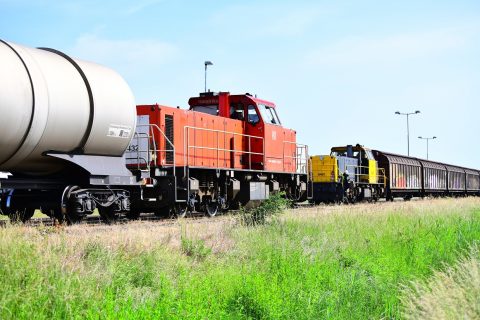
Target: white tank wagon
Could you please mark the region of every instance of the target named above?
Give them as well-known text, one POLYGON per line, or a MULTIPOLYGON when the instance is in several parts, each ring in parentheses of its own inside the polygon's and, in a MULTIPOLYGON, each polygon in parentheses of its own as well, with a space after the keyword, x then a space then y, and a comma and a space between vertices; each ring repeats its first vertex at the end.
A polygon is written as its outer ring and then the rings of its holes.
POLYGON ((136 119, 136 108, 133 95, 127 83, 116 72, 100 65, 71 58, 61 52, 51 49, 34 49, 3 41, 0 41, 0 134, 0 171, 20 172, 32 174, 45 174, 62 169, 65 162, 53 157, 44 156, 48 153, 56 153, 110 156, 122 156, 134 134, 136 119))
POLYGON ((112 187, 138 184, 137 180, 126 167, 123 156, 134 135, 137 117, 134 97, 130 88, 121 76, 112 70, 101 65, 72 58, 57 50, 46 48, 31 48, 0 40, 0 212, 26 221, 40 205, 45 213, 75 221, 98 208, 101 214, 112 215, 119 211, 129 211, 129 193, 125 190, 112 187))

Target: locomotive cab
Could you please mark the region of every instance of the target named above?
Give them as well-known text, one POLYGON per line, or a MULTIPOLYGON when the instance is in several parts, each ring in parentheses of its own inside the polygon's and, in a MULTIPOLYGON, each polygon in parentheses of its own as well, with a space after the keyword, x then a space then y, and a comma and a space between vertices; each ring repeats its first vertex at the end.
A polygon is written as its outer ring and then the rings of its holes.
POLYGON ((247 151, 243 154, 242 163, 249 163, 249 168, 257 170, 268 170, 280 172, 296 172, 299 167, 297 156, 296 131, 284 128, 278 115, 275 104, 272 102, 256 98, 249 94, 231 95, 227 92, 221 92, 217 94, 210 92, 201 93, 199 97, 194 97, 189 99, 190 110, 240 121, 244 132, 247 138, 245 142, 247 151))

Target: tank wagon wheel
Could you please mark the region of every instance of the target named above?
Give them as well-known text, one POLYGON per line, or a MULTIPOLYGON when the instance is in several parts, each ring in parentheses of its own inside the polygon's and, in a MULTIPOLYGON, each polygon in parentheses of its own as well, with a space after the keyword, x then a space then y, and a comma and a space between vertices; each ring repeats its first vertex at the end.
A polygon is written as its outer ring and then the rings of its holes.
POLYGON ((61 211, 69 225, 79 223, 84 217, 84 215, 76 210, 74 200, 71 198, 75 190, 81 189, 77 186, 69 186, 65 188, 65 189, 62 195, 61 211))
POLYGON ((113 206, 104 207, 102 206, 98 206, 97 208, 100 216, 105 223, 110 224, 115 223, 118 219, 119 218, 119 214, 116 212, 114 210, 113 206))
POLYGON ((9 217, 12 222, 21 222, 25 223, 26 222, 32 218, 35 212, 35 209, 31 208, 25 208, 21 209, 18 209, 8 214, 9 217))
POLYGON ((65 221, 65 217, 61 209, 50 209, 45 212, 44 213, 42 209, 42 213, 46 214, 48 216, 53 219, 55 219, 61 224, 65 221))

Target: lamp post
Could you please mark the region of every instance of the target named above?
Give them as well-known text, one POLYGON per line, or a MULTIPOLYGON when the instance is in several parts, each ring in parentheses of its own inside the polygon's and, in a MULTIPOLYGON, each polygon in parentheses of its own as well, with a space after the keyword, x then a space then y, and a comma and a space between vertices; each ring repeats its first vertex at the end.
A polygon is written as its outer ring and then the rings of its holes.
POLYGON ((396 115, 405 115, 407 120, 407 153, 409 157, 409 117, 410 115, 419 114, 420 112, 421 111, 417 110, 414 112, 406 113, 402 113, 398 111, 395 112, 396 115))
POLYGON ((421 139, 426 140, 427 150, 427 161, 429 158, 429 140, 432 140, 437 138, 436 136, 430 137, 422 137, 420 136, 417 138, 421 139))
POLYGON ((206 61, 204 62, 205 70, 205 91, 203 92, 207 92, 207 66, 212 65, 214 64, 210 61, 206 61))

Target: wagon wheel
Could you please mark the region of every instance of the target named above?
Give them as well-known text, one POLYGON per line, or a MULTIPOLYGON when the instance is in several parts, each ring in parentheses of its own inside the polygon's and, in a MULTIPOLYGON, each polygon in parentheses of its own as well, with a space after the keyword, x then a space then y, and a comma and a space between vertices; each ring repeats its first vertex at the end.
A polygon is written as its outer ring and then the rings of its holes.
POLYGON ((113 206, 104 207, 102 206, 98 206, 98 211, 100 216, 105 223, 109 224, 113 223, 117 221, 119 217, 119 215, 116 211, 115 213, 113 206))
POLYGON ((219 206, 218 202, 214 202, 210 200, 207 200, 206 204, 205 202, 205 214, 206 212, 207 216, 212 217, 216 216, 219 210, 219 206))
POLYGON ((64 222, 65 218, 65 217, 60 208, 56 208, 58 209, 49 209, 49 210, 45 212, 41 211, 48 216, 53 219, 56 219, 60 224, 64 222))
POLYGON ((13 212, 9 213, 9 217, 12 222, 25 222, 31 219, 33 216, 35 212, 35 209, 29 208, 25 208, 21 209, 18 209, 13 212))
POLYGON ((67 186, 63 192, 62 197, 61 210, 66 220, 69 225, 78 223, 84 218, 84 214, 75 210, 75 204, 71 198, 73 192, 80 189, 78 186, 67 186))

